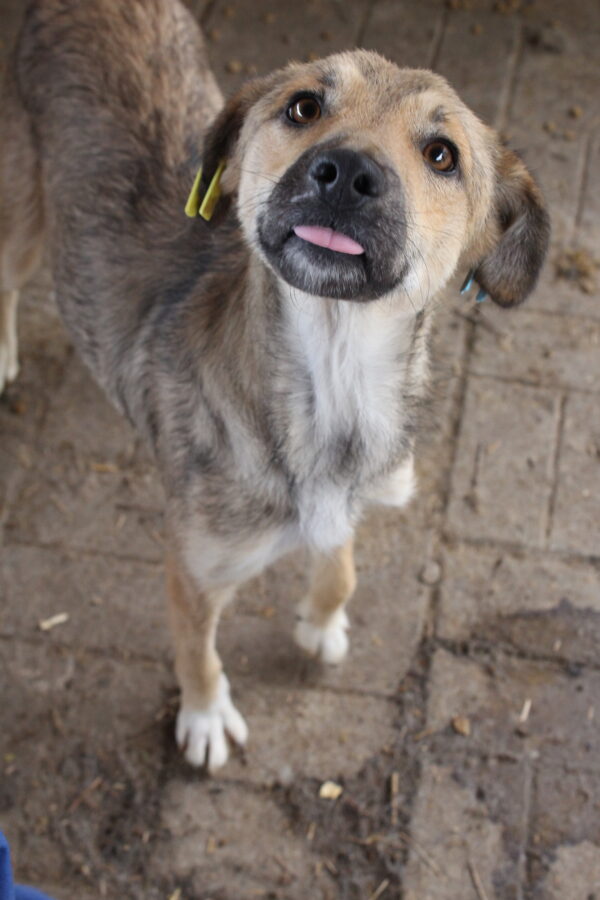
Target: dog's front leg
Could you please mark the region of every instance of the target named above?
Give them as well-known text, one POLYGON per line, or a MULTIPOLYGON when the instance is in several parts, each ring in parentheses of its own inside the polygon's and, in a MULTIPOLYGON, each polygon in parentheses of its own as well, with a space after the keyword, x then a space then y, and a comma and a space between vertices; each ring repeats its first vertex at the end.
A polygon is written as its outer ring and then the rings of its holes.
POLYGON ((348 619, 344 608, 354 591, 356 584, 356 579, 353 555, 353 541, 349 541, 328 554, 314 554, 310 587, 307 595, 300 603, 298 609, 298 621, 295 632, 296 643, 311 655, 320 657, 323 662, 334 664, 339 663, 346 655, 349 643, 347 635, 348 619))
POLYGON ((170 554, 167 558, 167 586, 170 623, 175 647, 175 667, 181 690, 181 705, 177 720, 176 735, 179 746, 185 750, 186 759, 194 766, 207 765, 211 772, 221 767, 228 758, 227 734, 240 745, 246 742, 248 730, 244 720, 231 701, 229 684, 215 647, 216 633, 221 611, 234 595, 236 587, 226 587, 204 591, 199 591, 176 556, 170 554))

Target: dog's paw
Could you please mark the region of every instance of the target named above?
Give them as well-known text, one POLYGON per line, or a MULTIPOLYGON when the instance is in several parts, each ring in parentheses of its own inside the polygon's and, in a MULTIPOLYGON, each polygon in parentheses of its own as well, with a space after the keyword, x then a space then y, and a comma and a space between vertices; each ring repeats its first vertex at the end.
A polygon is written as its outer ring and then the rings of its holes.
POLYGON ((186 760, 192 765, 198 767, 206 764, 209 771, 214 772, 226 763, 229 753, 226 734, 240 745, 245 745, 248 735, 248 729, 245 721, 231 701, 229 683, 225 675, 221 673, 215 700, 207 707, 202 709, 189 706, 182 706, 177 717, 176 737, 179 747, 184 750, 186 760))
POLYGON ((325 626, 316 626, 310 619, 310 606, 309 601, 305 600, 299 606, 297 611, 298 617, 294 635, 296 643, 311 656, 320 658, 322 662, 330 664, 337 664, 341 662, 348 652, 349 642, 347 631, 349 627, 349 621, 344 609, 339 609, 333 614, 325 626))

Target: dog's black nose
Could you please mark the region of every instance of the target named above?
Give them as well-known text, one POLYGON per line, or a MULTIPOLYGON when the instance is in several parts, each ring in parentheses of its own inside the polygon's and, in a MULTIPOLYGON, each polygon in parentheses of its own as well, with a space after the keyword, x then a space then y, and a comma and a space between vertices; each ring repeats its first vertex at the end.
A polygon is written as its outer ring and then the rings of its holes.
POLYGON ((349 149, 333 149, 320 153, 312 162, 308 171, 309 180, 320 197, 339 208, 357 208, 369 200, 381 196, 385 189, 385 175, 381 167, 371 158, 365 154, 349 149))

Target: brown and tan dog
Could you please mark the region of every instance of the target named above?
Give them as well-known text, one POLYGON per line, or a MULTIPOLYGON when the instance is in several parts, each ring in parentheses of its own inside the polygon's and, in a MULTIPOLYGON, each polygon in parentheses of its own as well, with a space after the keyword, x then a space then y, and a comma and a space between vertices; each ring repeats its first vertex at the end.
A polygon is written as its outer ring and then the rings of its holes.
POLYGON ((308 651, 334 664, 347 650, 345 605, 355 586, 351 536, 362 511, 370 503, 404 504, 412 494, 414 428, 427 377, 427 337, 433 300, 460 264, 474 267, 478 284, 504 307, 521 302, 533 288, 547 246, 548 224, 538 189, 523 165, 465 106, 442 78, 428 71, 401 69, 372 52, 355 51, 288 68, 249 83, 223 107, 196 25, 178 0, 36 0, 29 5, 2 104, 0 179, 0 387, 17 373, 15 318, 18 290, 30 279, 45 244, 50 254, 60 309, 80 354, 114 403, 144 435, 155 452, 167 494, 168 592, 182 702, 176 732, 190 763, 217 769, 227 758, 226 734, 244 743, 247 727, 233 704, 214 642, 220 613, 241 583, 296 546, 308 546, 315 562, 307 597, 300 603, 296 640, 308 651), (203 193, 221 162, 226 164, 214 221, 184 218, 183 208, 201 158, 203 193))

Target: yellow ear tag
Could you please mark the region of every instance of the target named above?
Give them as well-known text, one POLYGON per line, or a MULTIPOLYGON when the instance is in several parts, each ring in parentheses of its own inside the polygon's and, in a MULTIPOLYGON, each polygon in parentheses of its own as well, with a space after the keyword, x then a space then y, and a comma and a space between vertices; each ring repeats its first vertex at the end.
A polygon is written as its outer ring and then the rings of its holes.
POLYGON ((209 222, 212 217, 217 203, 221 195, 220 180, 226 165, 225 161, 221 161, 217 168, 202 201, 200 201, 200 186, 202 175, 202 166, 198 171, 185 207, 185 212, 188 217, 194 218, 200 216, 209 222))
POLYGON ((221 195, 220 180, 226 165, 225 161, 221 161, 218 166, 215 172, 202 202, 200 206, 198 214, 208 222, 212 217, 218 200, 221 195))
POLYGON ((185 214, 192 219, 198 216, 200 204, 199 190, 202 176, 202 166, 200 166, 195 178, 192 188, 185 206, 185 214))

